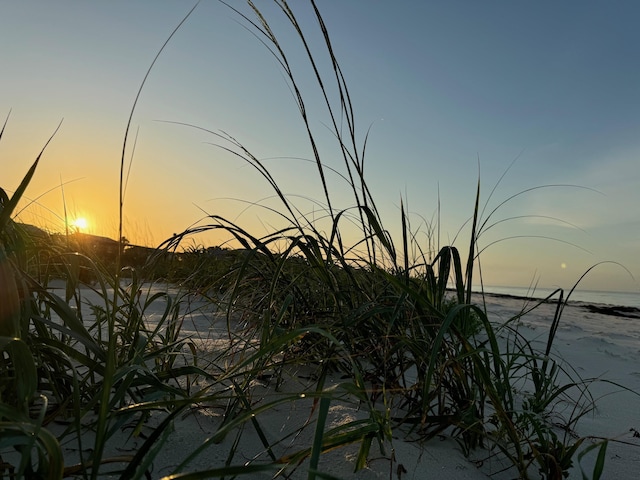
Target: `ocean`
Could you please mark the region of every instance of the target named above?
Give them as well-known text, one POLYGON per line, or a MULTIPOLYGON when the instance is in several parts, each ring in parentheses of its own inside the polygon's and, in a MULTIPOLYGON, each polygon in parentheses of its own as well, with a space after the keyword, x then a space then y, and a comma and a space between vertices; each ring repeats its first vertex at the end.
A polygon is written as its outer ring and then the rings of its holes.
MULTIPOLYGON (((603 304, 615 306, 620 306, 640 308, 640 292, 620 292, 604 291, 574 290, 569 300, 571 302, 581 302, 593 304, 603 304)), ((542 288, 537 288, 534 293, 529 288, 515 287, 493 286, 484 286, 485 293, 494 293, 522 297, 537 298, 542 299, 554 292, 554 289, 542 288)), ((474 288, 474 291, 480 291, 480 288, 474 288)), ((565 298, 569 291, 564 291, 565 298)), ((553 298, 558 300, 558 293, 553 298)))

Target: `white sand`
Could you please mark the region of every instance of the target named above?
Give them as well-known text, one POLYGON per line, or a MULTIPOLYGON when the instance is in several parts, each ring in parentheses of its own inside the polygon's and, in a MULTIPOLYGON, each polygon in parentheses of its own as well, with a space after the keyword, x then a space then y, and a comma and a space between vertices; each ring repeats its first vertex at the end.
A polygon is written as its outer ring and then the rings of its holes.
MULTIPOLYGON (((590 313, 582 305, 566 307, 554 345, 554 352, 559 355, 585 379, 600 378, 621 384, 635 392, 640 392, 640 320, 590 313)), ((384 454, 373 444, 367 468, 355 473, 353 461, 358 447, 339 449, 323 455, 320 465, 322 471, 343 479, 465 479, 486 478, 500 469, 497 461, 481 461, 487 452, 474 452, 471 459, 466 458, 452 439, 435 439, 423 445, 406 440, 402 430, 394 432, 394 442, 385 444, 384 454)), ((578 422, 577 431, 579 435, 614 438, 620 441, 610 443, 606 455, 605 478, 637 478, 640 467, 640 438, 634 438, 631 428, 640 429, 640 397, 605 382, 594 382, 590 390, 598 400, 598 408, 578 422)), ((216 432, 220 424, 222 410, 213 408, 200 410, 184 417, 175 423, 174 430, 154 463, 152 477, 159 478, 169 474, 191 451, 216 432)), ((308 398, 280 405, 257 418, 270 441, 285 437, 284 441, 273 448, 278 457, 312 444, 314 421, 298 435, 287 437, 287 433, 294 432, 308 421, 312 412, 312 401, 308 398)), ((190 336, 202 350, 215 350, 226 337, 226 322, 201 300, 193 299, 191 306, 193 312, 185 317, 183 333, 190 336)), ((520 320, 519 332, 529 339, 535 340, 543 351, 555 306, 544 305, 520 320)), ((187 472, 223 466, 236 435, 231 433, 220 444, 213 444, 188 465, 187 472)), ((258 457, 266 459, 265 449, 251 424, 247 424, 242 434, 240 445, 231 464, 240 465, 258 457)), ((497 322, 510 318, 524 307, 524 301, 520 299, 487 296, 487 308, 491 318, 497 322)), ((359 409, 357 404, 337 400, 331 404, 329 427, 367 416, 366 409, 359 409)), ((144 440, 130 438, 131 429, 125 429, 113 438, 106 456, 133 454, 144 440)), ((264 401, 304 388, 302 379, 290 379, 282 392, 275 392, 271 384, 256 385, 253 401, 264 401)), ((77 458, 76 446, 69 443, 64 446, 67 459, 77 458)), ((298 479, 307 478, 306 462, 289 478, 298 479)), ((596 455, 593 451, 582 463, 588 473, 596 455)), ((495 475, 491 478, 513 478, 516 473, 512 470, 507 474, 495 475)), ((160 315, 161 306, 159 302, 149 319, 152 323, 155 315, 160 315)), ((272 474, 256 474, 241 478, 271 478, 272 474)), ((581 478, 579 470, 574 470, 570 478, 581 478)), ((86 446, 91 447, 91 438, 86 436, 86 446)), ((337 376, 329 381, 340 383, 337 376)))
MULTIPOLYGON (((640 438, 634 437, 632 429, 640 430, 640 350, 640 318, 627 318, 588 312, 584 303, 575 303, 565 308, 557 331, 553 352, 562 359, 567 368, 572 368, 584 379, 595 379, 588 388, 597 402, 595 411, 583 417, 577 424, 577 433, 582 436, 614 438, 620 442, 610 442, 607 448, 604 478, 638 478, 640 470, 640 438), (636 393, 631 393, 607 382, 619 384, 636 393)), ((551 321, 557 306, 548 304, 541 306, 521 319, 521 332, 528 338, 538 340, 541 351, 545 348, 551 321)), ((487 296, 487 310, 495 313, 497 319, 507 319, 515 312, 522 310, 527 303, 520 299, 487 296)), ((595 461, 595 452, 583 460, 586 473, 590 474, 589 466, 595 461)), ((571 477, 580 478, 577 470, 571 477)))

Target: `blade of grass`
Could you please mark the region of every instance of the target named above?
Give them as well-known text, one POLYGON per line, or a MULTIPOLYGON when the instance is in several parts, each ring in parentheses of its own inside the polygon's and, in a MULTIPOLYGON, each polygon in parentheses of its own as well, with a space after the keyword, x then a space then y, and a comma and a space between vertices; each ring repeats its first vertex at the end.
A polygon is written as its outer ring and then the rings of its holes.
POLYGON ((320 405, 318 411, 318 417, 316 421, 316 426, 311 453, 309 469, 308 480, 315 480, 316 476, 315 472, 318 470, 318 466, 323 444, 324 430, 331 401, 331 397, 322 397, 320 400, 320 405))

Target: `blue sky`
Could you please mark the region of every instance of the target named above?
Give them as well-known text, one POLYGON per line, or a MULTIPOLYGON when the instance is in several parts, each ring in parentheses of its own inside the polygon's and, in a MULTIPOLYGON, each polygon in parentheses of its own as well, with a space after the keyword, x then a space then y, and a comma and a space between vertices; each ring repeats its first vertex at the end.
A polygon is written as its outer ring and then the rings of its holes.
MULTIPOLYGON (((496 211, 490 223, 521 216, 495 225, 480 238, 480 246, 511 237, 527 237, 495 242, 481 256, 486 284, 570 287, 590 266, 603 261, 621 262, 640 279, 640 61, 640 5, 633 1, 619 2, 389 2, 318 0, 352 96, 360 143, 370 127, 366 158, 367 177, 387 228, 398 235, 400 197, 407 197, 416 228, 422 216, 432 220, 440 200, 441 243, 449 243, 472 213, 479 164, 483 203, 488 200, 486 214, 517 192, 544 185, 574 185, 540 188, 517 196, 496 211), (515 162, 489 199, 493 186, 516 158, 515 162)), ((260 235, 272 224, 260 207, 247 209, 241 201, 259 202, 273 193, 252 169, 209 144, 217 140, 204 132, 158 121, 184 122, 233 135, 267 163, 287 194, 323 198, 313 165, 286 157, 312 158, 297 109, 278 65, 232 11, 215 1, 202 1, 162 54, 143 90, 132 124, 138 136, 125 203, 125 235, 135 242, 156 244, 203 217, 202 210, 236 219, 260 235)), ((1 114, 12 113, 0 147, 4 188, 12 190, 62 118, 63 126, 48 149, 28 194, 33 199, 50 190, 21 213, 23 220, 53 229, 63 229, 62 192, 70 215, 88 217, 92 233, 116 236, 119 163, 124 131, 135 94, 154 55, 192 5, 183 2, 121 1, 96 3, 64 2, 4 2, 0 7, 1 114)), ((327 165, 340 167, 337 152, 324 126, 328 121, 294 35, 270 2, 258 1, 290 55, 305 96, 327 165)), ((592 271, 581 286, 593 289, 633 290, 639 288, 622 268, 607 263, 592 271)), ((308 2, 291 2, 319 57, 323 55, 308 2)), ((338 207, 351 207, 347 188, 336 178, 329 180, 338 207)), ((463 229, 455 244, 464 249, 468 232, 463 229)), ((197 238, 192 241, 216 243, 217 238, 197 238)), ((300 200, 301 208, 311 209, 311 203, 300 200)), ((248 12, 243 1, 233 3, 248 12)))

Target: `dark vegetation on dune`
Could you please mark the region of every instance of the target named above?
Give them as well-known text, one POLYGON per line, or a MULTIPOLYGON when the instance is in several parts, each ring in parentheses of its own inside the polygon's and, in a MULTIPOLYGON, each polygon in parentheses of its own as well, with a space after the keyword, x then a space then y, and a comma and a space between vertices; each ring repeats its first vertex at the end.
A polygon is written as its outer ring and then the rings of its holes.
MULTIPOLYGON (((511 477, 560 479, 586 454, 597 455, 590 477, 598 479, 603 469, 607 440, 579 437, 575 433, 576 422, 594 407, 585 382, 550 355, 563 304, 561 293, 545 351, 537 351, 517 330, 518 321, 525 311, 498 325, 488 318, 482 304, 471 304, 471 285, 478 259, 477 240, 496 210, 483 219, 479 185, 464 259, 455 246, 419 246, 403 207, 400 211, 401 237, 395 240, 384 227, 364 177, 364 143, 359 143, 348 89, 321 16, 312 2, 324 44, 318 52, 309 50, 308 63, 314 70, 317 56, 329 61, 329 71, 315 70, 318 88, 326 101, 328 124, 332 126, 343 175, 353 195, 353 208, 337 211, 332 205, 325 165, 317 153, 314 158, 327 209, 323 227, 300 213, 257 157, 231 137, 214 134, 226 149, 256 168, 272 186, 281 203, 280 213, 288 226, 259 238, 228 220, 212 215, 200 226, 184 231, 154 250, 79 234, 46 236, 12 221, 12 215, 39 163, 39 156, 12 197, 3 193, 0 203, 0 450, 0 475, 33 478, 96 478, 109 474, 125 479, 148 477, 172 433, 173 423, 205 406, 223 411, 216 435, 194 449, 169 478, 232 478, 264 472, 274 476, 304 472, 308 478, 334 478, 322 473, 321 457, 330 450, 356 446, 355 462, 344 469, 363 469, 375 447, 387 458, 389 475, 399 470, 391 451, 396 438, 426 443, 439 435, 454 438, 464 452, 495 460, 511 477), (187 298, 196 293, 228 318, 228 346, 212 360, 180 334, 187 298), (262 422, 276 406, 300 402, 312 399, 308 422, 299 429, 312 431, 310 443, 284 451, 280 440, 265 434, 262 422), (133 435, 142 435, 138 451, 115 459, 104 457, 112 436, 126 425, 134 425, 133 435), (209 229, 227 233, 239 248, 181 248, 181 241, 209 229), (358 404, 365 417, 330 428, 325 425, 331 404, 358 404), (225 462, 194 473, 189 465, 195 458, 223 445, 228 449, 225 462), (244 428, 259 432, 264 454, 248 460, 241 455, 244 428), (295 393, 280 388, 303 367, 313 385, 295 393), (80 461, 69 466, 60 444, 71 439, 78 448, 80 461), (171 282, 182 293, 145 293, 152 282, 171 282), (341 230, 346 221, 361 233, 355 244, 346 244, 341 230), (267 379, 274 395, 260 402, 254 390, 267 379), (99 304, 84 304, 82 289, 90 289, 100 297, 99 304), (53 421, 66 421, 66 430, 57 438, 49 430, 53 421), (150 311, 161 301, 164 314, 150 322, 150 311), (64 287, 55 291, 48 287, 55 280, 64 287), (330 84, 337 97, 331 99, 325 86, 330 84), (147 425, 152 416, 156 421, 150 432, 147 425)), ((253 17, 236 12, 280 63, 297 101, 311 146, 315 145, 314 130, 284 49, 260 12, 249 4, 253 17)), ((305 46, 309 46, 301 26, 285 2, 275 1, 305 46)))

